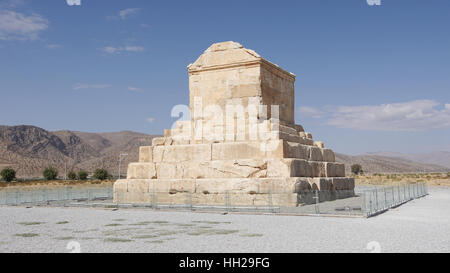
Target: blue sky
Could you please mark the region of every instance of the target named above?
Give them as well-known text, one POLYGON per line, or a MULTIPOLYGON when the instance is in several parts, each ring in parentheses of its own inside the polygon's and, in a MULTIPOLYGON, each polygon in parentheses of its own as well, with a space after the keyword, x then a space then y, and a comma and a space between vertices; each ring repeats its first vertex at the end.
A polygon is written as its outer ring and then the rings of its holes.
POLYGON ((365 0, 227 1, 214 1, 82 0, 80 6, 68 6, 65 0, 38 1, 28 0, 0 0, 0 87, 1 93, 0 124, 9 125, 27 124, 39 126, 49 130, 65 129, 96 132, 127 130, 159 134, 176 120, 169 115, 173 105, 188 104, 188 76, 186 66, 194 61, 211 43, 232 40, 254 50, 267 59, 296 74, 296 121, 334 151, 350 154, 381 151, 404 152, 450 151, 450 16, 450 0, 382 0, 380 6, 369 6, 365 0))

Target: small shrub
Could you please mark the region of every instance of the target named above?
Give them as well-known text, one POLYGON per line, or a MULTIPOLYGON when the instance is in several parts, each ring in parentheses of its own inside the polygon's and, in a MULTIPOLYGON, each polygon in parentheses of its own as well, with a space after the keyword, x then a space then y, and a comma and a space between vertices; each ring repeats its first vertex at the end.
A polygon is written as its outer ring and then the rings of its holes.
POLYGON ((10 168, 6 168, 1 171, 0 175, 4 181, 9 182, 13 181, 16 177, 16 173, 14 169, 10 168))
POLYGON ((79 171, 78 174, 78 179, 81 180, 87 180, 88 176, 88 173, 85 171, 79 171))
POLYGON ((58 171, 53 167, 47 167, 43 172, 43 177, 47 180, 56 180, 58 176, 58 171))
POLYGON ((364 173, 363 172, 363 170, 361 165, 357 164, 353 164, 351 167, 351 172, 356 175, 364 173))
POLYGON ((68 179, 73 180, 75 180, 77 177, 76 173, 72 171, 70 171, 67 175, 68 179))
POLYGON ((106 171, 108 170, 102 169, 96 169, 93 176, 96 179, 101 180, 105 180, 109 178, 110 176, 108 172, 106 171))

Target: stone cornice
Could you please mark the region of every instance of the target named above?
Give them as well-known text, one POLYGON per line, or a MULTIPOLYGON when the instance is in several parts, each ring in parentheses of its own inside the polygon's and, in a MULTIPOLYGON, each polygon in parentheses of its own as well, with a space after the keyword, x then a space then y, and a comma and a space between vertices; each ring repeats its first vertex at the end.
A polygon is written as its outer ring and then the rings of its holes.
POLYGON ((219 70, 226 69, 230 69, 240 67, 248 67, 257 66, 259 65, 268 67, 277 72, 278 75, 284 77, 293 81, 295 81, 296 76, 293 74, 266 60, 261 58, 258 58, 260 59, 250 61, 238 62, 222 65, 208 66, 197 69, 192 68, 188 67, 188 71, 190 75, 195 74, 201 72, 219 70))

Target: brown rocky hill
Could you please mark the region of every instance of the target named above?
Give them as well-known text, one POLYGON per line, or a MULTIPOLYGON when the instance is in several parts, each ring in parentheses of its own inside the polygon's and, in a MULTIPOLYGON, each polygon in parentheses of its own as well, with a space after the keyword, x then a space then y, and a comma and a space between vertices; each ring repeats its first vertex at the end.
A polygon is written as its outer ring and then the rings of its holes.
POLYGON ((346 164, 346 173, 350 174, 351 165, 356 164, 360 164, 363 168, 364 172, 369 173, 414 173, 437 172, 446 172, 450 171, 450 169, 444 166, 429 164, 422 163, 402 158, 396 157, 391 157, 375 155, 362 155, 352 156, 336 153, 336 161, 341 162, 346 164))
MULTIPOLYGON (((129 154, 122 160, 121 173, 125 175, 128 163, 138 161, 139 146, 151 145, 152 139, 157 136, 128 131, 105 133, 92 133, 72 131, 60 131, 50 132, 38 127, 21 125, 23 126, 0 126, 0 168, 10 166, 16 169, 18 177, 23 178, 41 177, 43 169, 48 166, 53 166, 59 169, 60 176, 64 176, 64 170, 85 170, 91 173, 98 168, 105 168, 116 177, 118 173, 118 166, 119 154, 124 153, 129 154)), ((351 156, 340 154, 336 154, 337 161, 345 163, 347 173, 350 173, 350 166, 355 163, 360 164, 367 173, 444 172, 450 171, 447 167, 430 164, 426 164, 402 158, 376 155, 370 155, 351 156)))
POLYGON ((142 145, 150 145, 154 136, 128 131, 108 133, 91 133, 71 131, 60 131, 50 132, 38 127, 22 125, 20 126, 0 126, 0 168, 10 166, 16 169, 18 177, 40 177, 44 168, 48 166, 53 166, 59 169, 60 176, 64 176, 64 170, 71 171, 85 170, 92 173, 96 168, 104 167, 112 174, 117 175, 119 154, 124 153, 128 154, 122 162, 121 172, 126 174, 126 169, 128 162, 137 161, 138 157, 138 147, 142 145))

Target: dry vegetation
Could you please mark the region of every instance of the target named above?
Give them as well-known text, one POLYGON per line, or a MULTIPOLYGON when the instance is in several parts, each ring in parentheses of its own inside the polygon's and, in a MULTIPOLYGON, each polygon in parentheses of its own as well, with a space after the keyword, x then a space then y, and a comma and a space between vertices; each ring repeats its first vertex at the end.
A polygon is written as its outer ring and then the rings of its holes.
POLYGON ((356 180, 356 185, 393 185, 405 183, 424 182, 431 186, 450 186, 450 173, 413 173, 391 174, 381 174, 376 173, 368 175, 362 175, 354 176, 356 180))
POLYGON ((34 180, 29 181, 19 182, 12 182, 8 183, 4 182, 0 182, 0 188, 22 188, 45 187, 50 187, 73 186, 92 186, 90 185, 103 186, 112 185, 117 180, 106 180, 102 181, 98 180, 88 180, 84 181, 76 180, 60 180, 52 181, 34 180))

